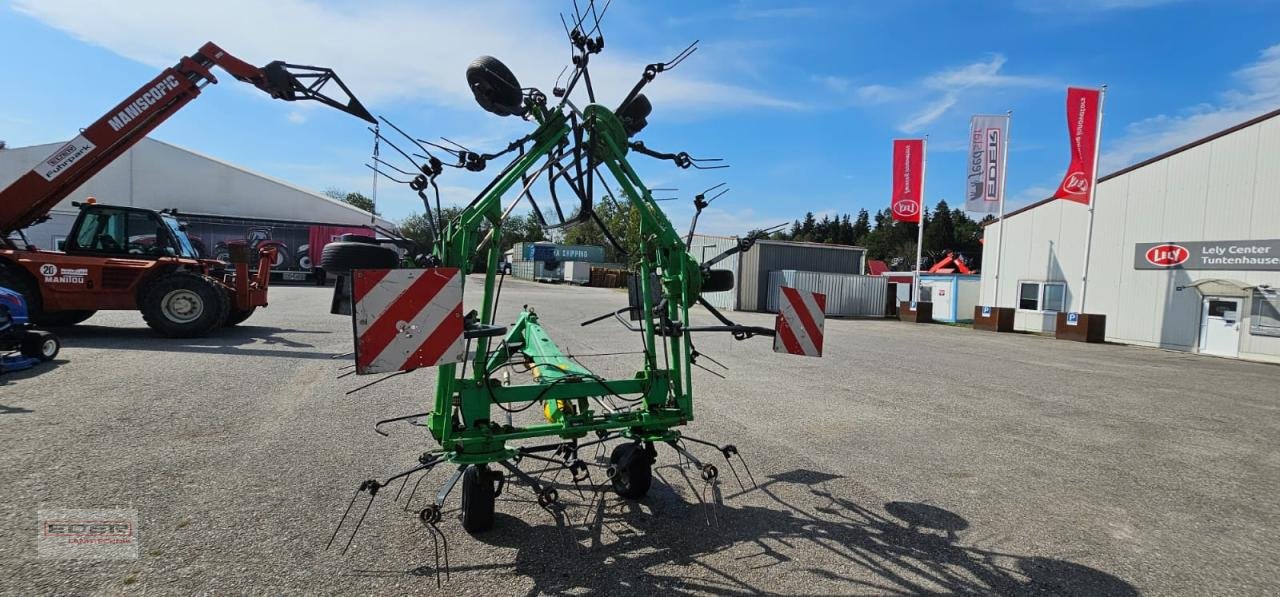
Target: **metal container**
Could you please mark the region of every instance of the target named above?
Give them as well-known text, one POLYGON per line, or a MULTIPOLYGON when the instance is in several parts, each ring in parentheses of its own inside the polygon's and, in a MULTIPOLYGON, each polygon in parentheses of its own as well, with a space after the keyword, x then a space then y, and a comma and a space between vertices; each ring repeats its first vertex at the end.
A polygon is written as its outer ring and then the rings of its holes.
MULTIPOLYGON (((703 235, 694 235, 688 251, 695 261, 701 264, 736 246, 738 241, 737 237, 730 237, 703 235)), ((733 310, 737 308, 737 290, 740 254, 731 256, 717 263, 713 268, 731 271, 734 275, 735 281, 735 289, 727 291, 708 293, 702 295, 711 305, 721 310, 733 310)))
POLYGON ((551 247, 551 252, 555 260, 560 262, 573 261, 582 261, 594 263, 600 263, 604 261, 604 247, 593 245, 565 245, 548 242, 539 242, 533 243, 524 242, 513 245, 511 252, 514 260, 534 261, 534 247, 551 247))
POLYGON ((593 264, 583 261, 569 261, 563 263, 563 280, 569 284, 586 285, 590 280, 590 271, 593 264))
POLYGON ((826 298, 824 314, 834 316, 886 317, 887 278, 879 276, 852 275, 790 270, 770 272, 767 308, 769 312, 778 312, 782 286, 824 294, 826 298))
POLYGON ((860 274, 864 272, 865 248, 850 246, 763 240, 757 242, 754 247, 740 255, 739 270, 740 275, 736 285, 738 292, 738 310, 759 311, 768 306, 769 276, 771 272, 786 270, 849 274, 860 274))
POLYGON ((512 262, 512 275, 519 279, 530 280, 534 280, 534 262, 525 260, 517 260, 512 262))

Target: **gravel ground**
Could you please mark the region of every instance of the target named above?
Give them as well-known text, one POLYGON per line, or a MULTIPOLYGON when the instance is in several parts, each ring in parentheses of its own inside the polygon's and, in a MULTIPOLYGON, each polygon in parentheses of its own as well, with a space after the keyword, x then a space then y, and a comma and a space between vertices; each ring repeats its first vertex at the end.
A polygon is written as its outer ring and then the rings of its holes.
MULTIPOLYGON (((458 494, 450 496, 441 530, 448 539, 450 576, 439 591, 432 535, 386 491, 378 497, 346 556, 324 547, 359 481, 405 470, 432 443, 424 429, 396 423, 387 439, 372 433, 373 421, 427 409, 435 379, 432 370, 395 377, 352 395, 369 378, 340 377, 351 342, 349 322, 327 314, 328 290, 289 286, 272 290, 273 305, 237 328, 203 340, 156 339, 134 313, 103 313, 64 334, 65 349, 56 366, 0 377, 0 593, 432 593, 508 595, 544 593, 679 594, 1274 594, 1280 584, 1280 393, 1276 366, 1114 345, 1084 345, 1031 336, 981 333, 962 328, 860 320, 828 320, 824 359, 773 355, 768 339, 737 343, 720 334, 702 339, 697 348, 731 368, 725 380, 697 371, 697 420, 684 430, 696 437, 739 446, 760 486, 742 492, 714 450, 694 450, 724 472, 719 487, 707 487, 663 448, 653 489, 642 502, 626 502, 610 494, 603 507, 591 509, 569 484, 559 490, 566 507, 560 519, 536 506, 528 489, 512 483, 499 499, 496 529, 468 537, 457 520, 458 494), (139 559, 110 561, 40 559, 36 550, 36 510, 50 508, 126 508, 138 511, 139 559)), ((581 329, 576 322, 623 305, 619 291, 507 282, 500 313, 510 319, 522 304, 534 305, 561 347, 578 354, 634 351, 638 341, 610 321, 581 329)), ((635 372, 637 354, 581 359, 600 375, 621 376, 635 372)), ((420 509, 447 476, 438 470, 423 482, 413 506, 420 509)), ((743 322, 771 326, 769 315, 735 314, 743 322)))

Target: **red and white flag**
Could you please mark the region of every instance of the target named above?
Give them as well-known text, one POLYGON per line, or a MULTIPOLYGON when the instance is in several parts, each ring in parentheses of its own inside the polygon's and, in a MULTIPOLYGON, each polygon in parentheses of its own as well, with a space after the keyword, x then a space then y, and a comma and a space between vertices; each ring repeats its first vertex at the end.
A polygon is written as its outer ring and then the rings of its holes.
POLYGON ((825 295, 783 286, 780 290, 779 310, 775 323, 774 352, 785 353, 806 356, 820 357, 822 353, 825 304, 825 295))
POLYGON ((919 222, 923 209, 923 195, 922 191, 924 159, 924 141, 919 139, 907 140, 893 140, 893 189, 891 197, 891 212, 895 220, 905 222, 919 222))
POLYGON ((1071 154, 1070 165, 1054 197, 1089 204, 1092 196, 1092 187, 1096 180, 1098 130, 1100 117, 1101 91, 1096 89, 1069 87, 1067 93, 1067 107, 1066 112, 1071 154))
POLYGON ((971 118, 970 141, 967 178, 966 211, 988 213, 998 212, 1004 194, 1005 174, 1004 170, 1008 148, 1007 139, 1010 117, 1006 115, 976 115, 971 118))
POLYGON ((353 308, 356 368, 358 374, 406 371, 464 360, 462 300, 462 277, 458 268, 431 268, 427 269, 383 269, 355 270, 353 274, 353 308))

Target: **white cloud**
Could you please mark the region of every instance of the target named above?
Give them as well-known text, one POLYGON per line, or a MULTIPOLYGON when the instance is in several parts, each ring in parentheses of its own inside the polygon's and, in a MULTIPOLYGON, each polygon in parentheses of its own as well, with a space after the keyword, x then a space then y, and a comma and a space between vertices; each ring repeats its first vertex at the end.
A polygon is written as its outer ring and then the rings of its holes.
POLYGON ((306 122, 307 118, 305 114, 298 110, 293 110, 286 115, 286 119, 291 123, 296 124, 302 124, 306 122))
POLYGON ((939 118, 955 105, 958 99, 956 93, 947 93, 941 97, 935 100, 914 114, 898 127, 902 132, 914 132, 922 129, 939 118))
POLYGON ((1076 0, 1072 2, 1064 2, 1060 0, 1021 0, 1017 4, 1021 9, 1033 12, 1043 13, 1056 12, 1101 12, 1119 10, 1142 9, 1183 2, 1187 0, 1076 0))
MULTIPOLYGON (((279 0, 267 3, 250 0, 226 0, 214 11, 201 10, 186 2, 143 0, 130 3, 129 10, 90 0, 16 0, 15 10, 82 40, 154 67, 169 66, 210 38, 234 55, 258 65, 276 59, 333 67, 363 101, 374 106, 400 100, 423 100, 445 106, 470 107, 474 105, 464 79, 465 67, 482 52, 498 56, 517 73, 522 84, 550 91, 555 76, 568 61, 569 49, 556 12, 539 3, 504 2, 501 6, 466 2, 422 4, 399 0, 339 7, 303 0, 279 0)), ((687 67, 665 75, 645 91, 664 110, 746 108, 794 109, 801 106, 796 102, 701 75, 712 68, 687 67)), ((604 97, 622 97, 637 80, 645 64, 666 56, 636 53, 612 46, 592 62, 593 82, 604 97)))
POLYGON ((1280 43, 1261 51, 1259 60, 1233 73, 1239 87, 1222 92, 1217 103, 1196 105, 1177 115, 1161 114, 1132 123, 1125 127, 1124 133, 1114 140, 1103 139, 1102 168, 1104 172, 1118 169, 1146 158, 1232 126, 1280 106, 1280 43))
POLYGON ((1008 74, 1003 71, 1008 58, 1001 54, 993 54, 985 59, 958 66, 942 69, 902 85, 868 84, 855 86, 850 79, 833 75, 816 75, 811 78, 832 93, 858 105, 869 106, 882 105, 896 108, 909 107, 900 113, 898 129, 905 133, 914 133, 922 131, 964 100, 971 99, 989 90, 1030 89, 1038 90, 1059 88, 1063 85, 1052 77, 1008 74))

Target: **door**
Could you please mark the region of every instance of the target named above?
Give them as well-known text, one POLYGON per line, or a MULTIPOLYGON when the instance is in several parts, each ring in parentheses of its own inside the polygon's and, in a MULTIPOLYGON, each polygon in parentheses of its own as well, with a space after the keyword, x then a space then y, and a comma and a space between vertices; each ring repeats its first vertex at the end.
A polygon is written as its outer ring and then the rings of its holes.
POLYGON ((1239 324, 1242 300, 1238 298, 1212 297, 1205 297, 1203 301, 1199 345, 1199 352, 1206 354, 1228 357, 1237 357, 1239 345, 1239 324))

